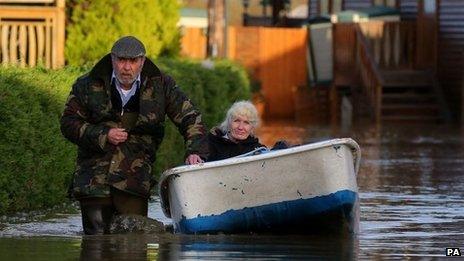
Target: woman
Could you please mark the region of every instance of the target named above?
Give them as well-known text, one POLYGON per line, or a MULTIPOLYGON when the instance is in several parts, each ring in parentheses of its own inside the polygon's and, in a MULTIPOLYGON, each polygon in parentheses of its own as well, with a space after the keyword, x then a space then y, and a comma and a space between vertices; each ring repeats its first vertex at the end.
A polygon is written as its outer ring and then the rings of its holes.
POLYGON ((234 103, 228 111, 225 119, 218 127, 214 127, 210 132, 208 136, 209 152, 208 161, 220 160, 232 157, 249 152, 257 148, 265 146, 259 142, 258 138, 254 136, 254 132, 259 123, 259 117, 255 107, 250 101, 240 101, 234 103))

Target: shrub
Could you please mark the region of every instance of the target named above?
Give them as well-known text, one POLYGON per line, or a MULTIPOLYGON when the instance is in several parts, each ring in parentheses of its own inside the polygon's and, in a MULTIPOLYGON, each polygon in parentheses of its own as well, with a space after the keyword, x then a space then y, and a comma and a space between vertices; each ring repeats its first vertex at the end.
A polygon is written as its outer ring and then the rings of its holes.
POLYGON ((180 33, 177 27, 177 23, 179 19, 179 5, 177 0, 140 0, 136 1, 128 0, 101 0, 97 1, 79 0, 73 0, 69 5, 68 13, 70 16, 67 27, 67 37, 65 51, 65 56, 68 64, 72 65, 79 66, 89 63, 93 64, 103 56, 108 53, 113 43, 119 38, 125 35, 133 35, 140 39, 145 45, 148 54, 156 57, 162 53, 177 54, 180 48, 180 33))
MULTIPOLYGON (((36 209, 55 205, 66 200, 67 188, 75 166, 76 146, 64 139, 61 134, 59 126, 59 119, 72 84, 78 76, 88 71, 88 68, 69 68, 58 70, 5 68, 0 66, 0 214, 15 211, 36 209)), ((163 59, 156 61, 162 70, 174 77, 178 84, 189 96, 202 112, 206 123, 210 128, 220 122, 225 115, 225 111, 234 101, 249 98, 249 84, 242 69, 230 62, 217 62, 213 69, 207 69, 192 61, 171 60, 163 59)), ((169 120, 166 127, 166 136, 157 155, 154 173, 157 177, 165 169, 180 164, 183 160, 184 149, 183 140, 169 120)))
POLYGON ((0 68, 0 143, 0 174, 0 212, 13 211, 51 206, 63 201, 74 163, 75 148, 61 137, 58 121, 73 78, 77 76, 79 72, 70 70, 52 71, 47 71, 39 69, 24 69, 0 68))

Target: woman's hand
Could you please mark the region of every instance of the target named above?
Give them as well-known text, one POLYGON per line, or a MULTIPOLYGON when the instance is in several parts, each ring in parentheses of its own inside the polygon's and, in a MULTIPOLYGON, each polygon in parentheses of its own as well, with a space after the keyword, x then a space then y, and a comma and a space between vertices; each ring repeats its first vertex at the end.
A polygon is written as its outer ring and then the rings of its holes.
POLYGON ((204 161, 201 157, 196 154, 191 154, 186 158, 185 162, 186 164, 190 165, 197 164, 205 162, 204 161))

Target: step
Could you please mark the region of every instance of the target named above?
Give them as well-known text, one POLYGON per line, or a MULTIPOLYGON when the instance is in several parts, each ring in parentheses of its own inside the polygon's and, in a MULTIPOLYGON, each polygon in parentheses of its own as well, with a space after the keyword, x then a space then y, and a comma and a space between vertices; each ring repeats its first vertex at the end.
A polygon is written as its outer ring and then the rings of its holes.
POLYGON ((409 70, 387 71, 383 70, 381 73, 383 77, 384 81, 384 87, 391 88, 403 87, 407 86, 410 88, 414 87, 417 88, 423 88, 428 87, 432 85, 432 76, 429 71, 409 70))
POLYGON ((405 103, 430 103, 434 104, 436 101, 435 95, 428 93, 404 92, 406 93, 386 93, 382 94, 382 101, 384 104, 405 103))
POLYGON ((383 88, 383 93, 388 92, 399 92, 397 93, 405 92, 409 92, 414 91, 420 93, 430 93, 432 90, 432 86, 428 85, 412 85, 414 84, 408 85, 399 84, 397 85, 384 85, 383 88))
POLYGON ((382 115, 401 115, 410 116, 431 115, 437 115, 439 112, 439 107, 435 104, 383 104, 382 107, 382 115))
POLYGON ((394 122, 411 123, 437 123, 441 122, 441 118, 440 117, 435 115, 419 116, 413 116, 407 115, 409 116, 403 115, 390 115, 386 116, 381 116, 381 120, 384 121, 394 122))

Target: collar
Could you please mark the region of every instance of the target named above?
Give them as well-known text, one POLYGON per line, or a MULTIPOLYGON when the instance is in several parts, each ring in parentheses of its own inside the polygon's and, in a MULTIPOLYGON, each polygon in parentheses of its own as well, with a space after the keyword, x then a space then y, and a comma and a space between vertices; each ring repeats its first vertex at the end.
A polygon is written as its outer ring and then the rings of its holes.
POLYGON ((246 138, 248 139, 238 141, 234 141, 229 137, 227 132, 223 132, 217 125, 216 127, 214 127, 210 130, 210 134, 213 138, 214 139, 219 140, 223 142, 230 142, 236 144, 242 144, 259 142, 259 139, 257 138, 252 134, 251 134, 246 138))
MULTIPOLYGON (((109 86, 111 82, 111 76, 113 70, 111 60, 111 54, 109 53, 102 58, 92 69, 89 74, 89 76, 95 79, 99 79, 105 82, 109 86)), ((145 77, 161 77, 161 72, 157 66, 146 56, 145 62, 142 68, 141 77, 141 81, 144 81, 145 77)))
MULTIPOLYGON (((140 73, 132 84, 131 88, 129 91, 129 92, 133 92, 140 87, 141 80, 141 76, 140 73)), ((116 77, 115 74, 115 73, 113 69, 110 84, 116 83, 115 84, 115 85, 118 90, 118 91, 122 92, 122 90, 123 90, 119 81, 116 77)))

